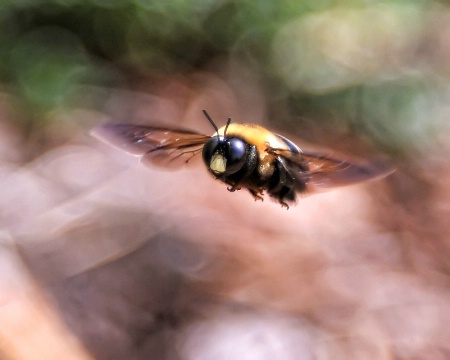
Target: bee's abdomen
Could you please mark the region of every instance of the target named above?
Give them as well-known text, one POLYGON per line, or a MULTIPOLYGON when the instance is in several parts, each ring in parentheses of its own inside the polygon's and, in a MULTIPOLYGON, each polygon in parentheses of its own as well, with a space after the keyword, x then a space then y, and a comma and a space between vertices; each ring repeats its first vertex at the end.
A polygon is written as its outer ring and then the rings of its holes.
POLYGON ((278 158, 276 163, 275 170, 267 189, 269 195, 277 199, 281 202, 286 201, 295 202, 296 198, 296 192, 302 192, 306 190, 307 183, 308 179, 306 178, 302 180, 294 178, 287 168, 285 162, 283 158, 278 158))

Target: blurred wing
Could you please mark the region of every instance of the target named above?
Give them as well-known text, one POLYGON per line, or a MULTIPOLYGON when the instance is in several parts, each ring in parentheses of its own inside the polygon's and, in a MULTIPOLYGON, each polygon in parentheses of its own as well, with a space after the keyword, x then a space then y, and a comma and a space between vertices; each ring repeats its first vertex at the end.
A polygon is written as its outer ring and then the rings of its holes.
POLYGON ((123 124, 106 124, 98 127, 92 131, 92 135, 132 155, 141 156, 143 162, 161 166, 170 167, 179 166, 187 162, 194 156, 201 152, 203 145, 211 138, 209 136, 186 130, 176 130, 164 128, 123 124))
POLYGON ((345 160, 317 153, 293 152, 289 150, 274 150, 277 154, 283 158, 283 162, 292 176, 301 183, 307 180, 308 189, 314 191, 315 189, 336 187, 349 185, 386 176, 392 173, 393 169, 384 164, 376 162, 370 163, 362 163, 345 160))

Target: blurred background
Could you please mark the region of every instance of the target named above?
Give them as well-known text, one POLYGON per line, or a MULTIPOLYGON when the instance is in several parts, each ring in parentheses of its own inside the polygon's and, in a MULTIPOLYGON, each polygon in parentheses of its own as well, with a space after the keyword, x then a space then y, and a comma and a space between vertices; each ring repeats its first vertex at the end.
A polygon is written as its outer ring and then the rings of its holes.
POLYGON ((450 355, 450 255, 450 162, 449 91, 450 77, 450 7, 446 1, 189 0, 3 0, 0 6, 0 359, 159 359, 163 360, 362 359, 448 359, 450 355), (257 202, 245 191, 232 193, 208 175, 200 160, 176 172, 142 166, 138 160, 92 138, 89 132, 100 123, 113 121, 186 128, 209 134, 213 132, 200 110, 206 109, 221 127, 229 116, 236 122, 259 123, 305 146, 327 148, 364 159, 384 158, 397 172, 384 179, 303 198, 287 211, 272 201, 257 202))

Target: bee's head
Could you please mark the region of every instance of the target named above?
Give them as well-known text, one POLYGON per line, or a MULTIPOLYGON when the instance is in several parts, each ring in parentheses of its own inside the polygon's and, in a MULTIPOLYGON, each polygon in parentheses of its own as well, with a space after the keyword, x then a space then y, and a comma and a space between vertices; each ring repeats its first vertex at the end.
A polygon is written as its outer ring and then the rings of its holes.
POLYGON ((203 159, 207 167, 216 175, 230 175, 236 173, 242 168, 246 161, 247 147, 245 142, 241 139, 225 136, 217 135, 212 137, 205 145, 203 149, 203 159))
POLYGON ((247 146, 245 142, 238 138, 227 136, 227 130, 232 118, 229 118, 222 135, 220 134, 216 125, 206 111, 204 109, 203 112, 213 126, 216 131, 216 135, 212 136, 210 140, 203 146, 203 160, 210 171, 217 176, 224 175, 230 175, 239 171, 245 164, 247 152, 247 146))

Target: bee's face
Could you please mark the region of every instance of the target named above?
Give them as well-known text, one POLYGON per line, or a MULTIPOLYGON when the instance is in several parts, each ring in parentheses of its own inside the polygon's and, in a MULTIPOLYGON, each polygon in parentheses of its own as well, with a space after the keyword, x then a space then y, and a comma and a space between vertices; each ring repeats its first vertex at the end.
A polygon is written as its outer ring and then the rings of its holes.
POLYGON ((247 145, 242 139, 220 135, 218 136, 214 136, 207 142, 203 148, 203 159, 208 169, 217 176, 234 174, 240 170, 245 164, 247 157, 247 145))

